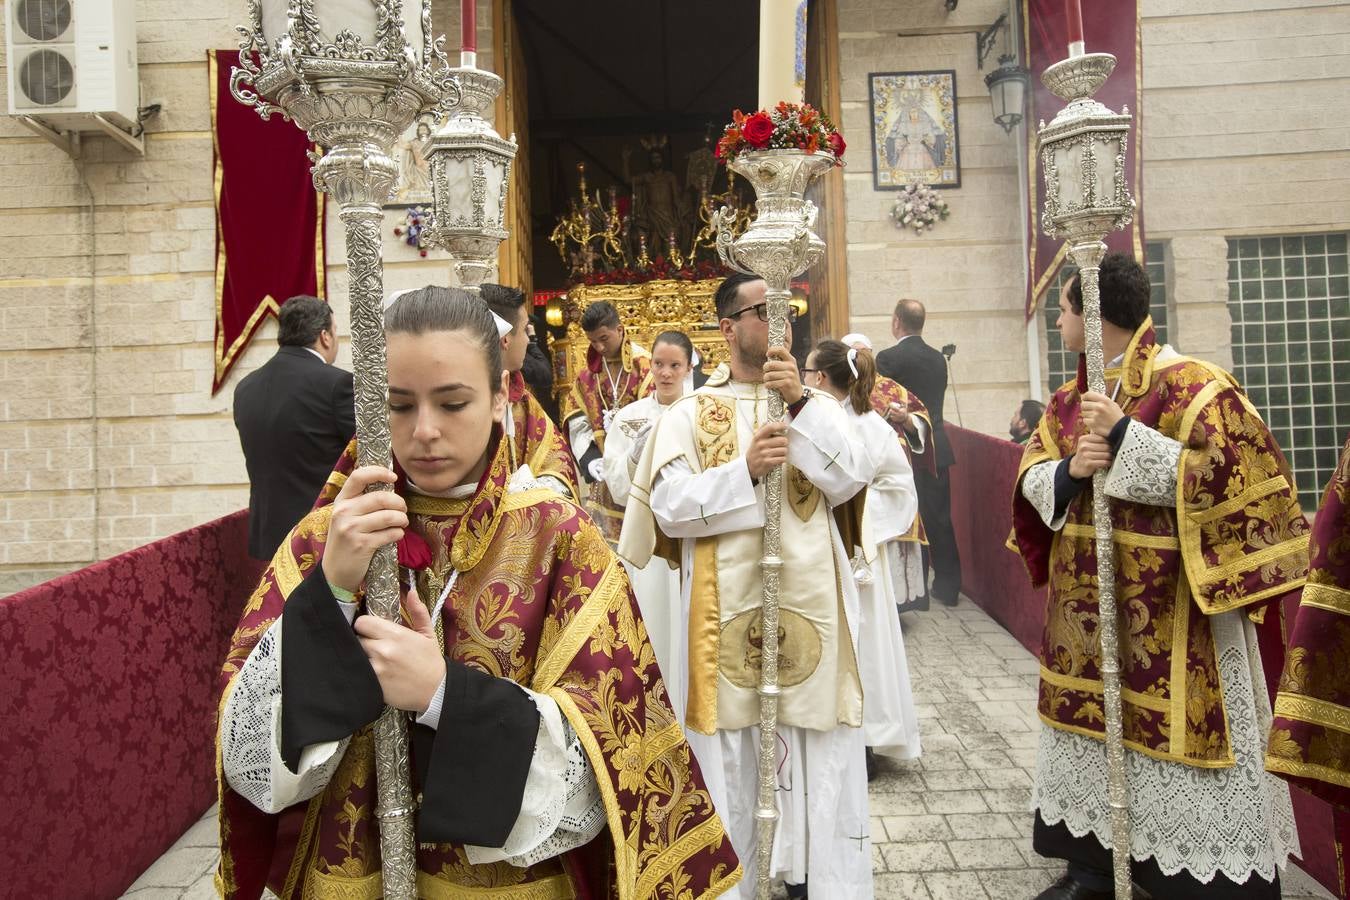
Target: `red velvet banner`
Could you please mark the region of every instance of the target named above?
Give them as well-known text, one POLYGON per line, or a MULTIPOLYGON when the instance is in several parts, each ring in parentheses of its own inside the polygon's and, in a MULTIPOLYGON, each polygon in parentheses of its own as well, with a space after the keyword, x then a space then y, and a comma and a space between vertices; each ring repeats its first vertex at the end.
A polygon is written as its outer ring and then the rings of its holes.
POLYGON ((276 114, 267 122, 231 96, 229 86, 232 69, 238 62, 238 50, 208 51, 210 95, 214 149, 214 190, 217 226, 215 288, 216 316, 213 394, 220 389, 235 362, 267 315, 276 315, 280 304, 296 294, 324 295, 324 198, 313 187, 307 154, 312 145, 303 131, 276 114))
MULTIPOLYGON (((1027 321, 1035 315, 1046 290, 1065 261, 1064 242, 1044 235, 1039 222, 1045 199, 1043 172, 1037 150, 1037 127, 1042 120, 1048 124, 1065 104, 1041 84, 1040 75, 1048 66, 1067 57, 1068 27, 1064 0, 1022 0, 1024 57, 1032 75, 1026 116, 1028 148, 1028 196, 1034 201, 1027 213, 1029 272, 1025 309, 1027 321)), ((1126 178, 1137 205, 1132 226, 1106 236, 1108 248, 1131 253, 1142 262, 1144 234, 1142 203, 1142 150, 1140 143, 1142 112, 1142 51, 1137 0, 1082 0, 1083 26, 1087 52, 1107 52, 1117 57, 1116 69, 1094 97, 1116 113, 1127 107, 1133 119, 1127 145, 1126 178)))

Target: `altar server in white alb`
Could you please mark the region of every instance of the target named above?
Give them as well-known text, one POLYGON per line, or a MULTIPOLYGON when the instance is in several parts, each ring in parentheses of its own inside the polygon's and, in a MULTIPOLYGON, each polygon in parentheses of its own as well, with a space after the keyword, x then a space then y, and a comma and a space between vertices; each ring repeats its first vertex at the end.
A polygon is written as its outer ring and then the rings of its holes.
POLYGON ((861 604, 859 666, 864 695, 864 732, 868 748, 868 780, 875 774, 873 753, 900 760, 915 759, 920 755, 919 729, 896 602, 897 584, 905 590, 905 554, 919 545, 899 541, 909 532, 919 508, 912 469, 892 427, 873 410, 869 398, 875 384, 875 365, 871 355, 834 340, 824 340, 808 356, 804 381, 836 398, 844 408, 859 442, 864 446, 874 466, 865 496, 858 547, 852 564, 861 604))
MULTIPOLYGON (((695 352, 688 336, 678 331, 667 331, 658 335, 652 346, 650 375, 655 392, 624 406, 613 416, 603 454, 603 474, 612 498, 620 506, 627 505, 632 477, 647 439, 659 418, 692 386, 695 352)), ((684 626, 679 599, 679 570, 664 558, 657 557, 641 568, 624 562, 645 620, 678 717, 683 718, 684 693, 673 690, 669 680, 674 667, 672 636, 684 626)))
MULTIPOLYGON (((793 897, 806 896, 807 880, 816 898, 871 898, 873 893, 863 732, 863 695, 857 664, 858 595, 835 514, 846 520, 855 506, 849 502, 867 484, 871 462, 853 439, 846 413, 830 395, 803 388, 795 361, 785 347, 769 347, 765 281, 733 274, 716 291, 716 309, 731 358, 701 388, 677 401, 655 426, 633 477, 619 553, 636 566, 646 566, 655 552, 680 561, 682 629, 674 637, 676 671, 663 673, 674 694, 685 684, 685 729, 738 855, 755 859, 755 803, 757 790, 763 539, 766 517, 763 479, 776 464, 787 463, 781 512, 782 568, 780 590, 779 822, 771 869, 793 897), (768 423, 768 395, 780 390, 788 409, 785 423, 768 423)), ((732 896, 752 897, 754 879, 748 879, 732 896)))

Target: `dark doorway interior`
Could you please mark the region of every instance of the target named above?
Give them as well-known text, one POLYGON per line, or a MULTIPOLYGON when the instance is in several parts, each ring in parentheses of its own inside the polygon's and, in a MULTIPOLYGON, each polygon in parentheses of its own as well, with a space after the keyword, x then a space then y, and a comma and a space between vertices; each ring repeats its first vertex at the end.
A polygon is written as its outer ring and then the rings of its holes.
MULTIPOLYGON (((578 196, 578 163, 584 163, 590 197, 598 190, 606 204, 611 187, 622 210, 631 205, 634 179, 652 170, 655 148, 680 185, 686 213, 698 206, 699 187, 690 185, 690 155, 715 142, 733 109, 753 110, 756 102, 759 4, 748 0, 682 2, 675 0, 521 0, 513 5, 528 75, 534 289, 566 288, 567 270, 549 237, 559 218, 578 196)), ((725 189, 725 170, 718 166, 712 192, 725 189)))

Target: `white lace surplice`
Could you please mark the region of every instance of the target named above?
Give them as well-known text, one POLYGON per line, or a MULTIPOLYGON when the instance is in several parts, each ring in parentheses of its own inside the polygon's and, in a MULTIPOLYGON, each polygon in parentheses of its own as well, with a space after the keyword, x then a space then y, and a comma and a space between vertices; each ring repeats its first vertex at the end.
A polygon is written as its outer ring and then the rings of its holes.
MULTIPOLYGON (((1125 756, 1129 785, 1132 858, 1154 859, 1165 876, 1185 871, 1204 884, 1220 873, 1240 884, 1254 874, 1269 882, 1299 848, 1288 785, 1264 770, 1265 745, 1271 714, 1254 628, 1241 609, 1209 617, 1235 760, 1233 768, 1206 769, 1160 760, 1126 748, 1125 756)), ((1063 823, 1076 838, 1092 833, 1104 846, 1112 846, 1105 746, 1102 741, 1044 726, 1041 731, 1031 805, 1048 825, 1063 823)), ((1178 442, 1132 420, 1107 476, 1107 493, 1115 498, 1170 507, 1175 501, 1177 469, 1182 448, 1178 442)), ((1064 516, 1054 519, 1053 461, 1028 469, 1021 488, 1050 528, 1062 527, 1064 516)))

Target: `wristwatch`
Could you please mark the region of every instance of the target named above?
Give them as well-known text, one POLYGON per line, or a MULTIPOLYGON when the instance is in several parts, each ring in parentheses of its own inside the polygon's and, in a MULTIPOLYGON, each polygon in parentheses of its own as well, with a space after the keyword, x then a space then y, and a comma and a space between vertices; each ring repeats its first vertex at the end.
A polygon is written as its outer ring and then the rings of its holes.
POLYGON ((807 387, 803 387, 801 396, 798 400, 787 407, 787 412, 795 418, 800 412, 807 402, 813 395, 812 389, 807 387))

